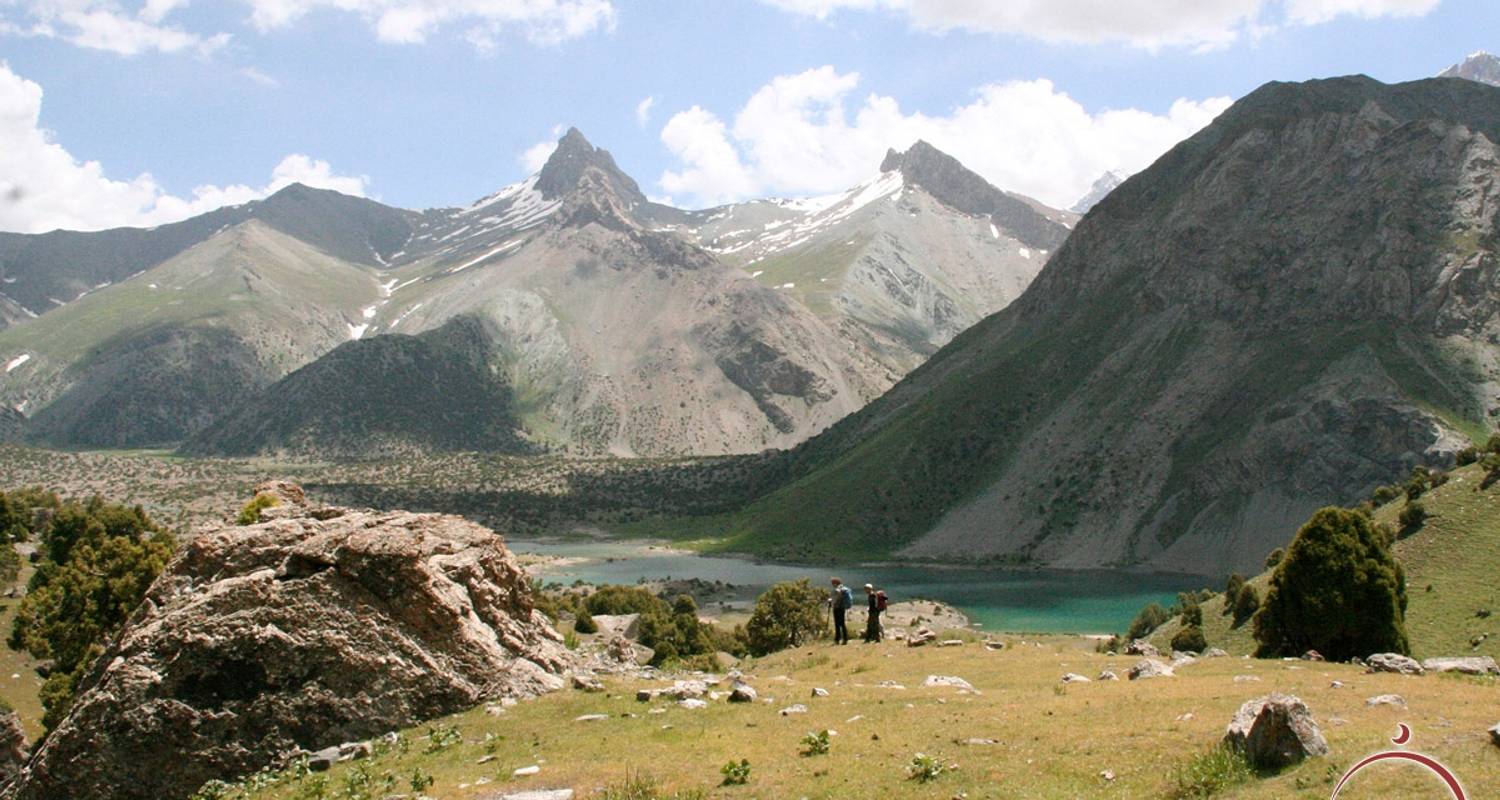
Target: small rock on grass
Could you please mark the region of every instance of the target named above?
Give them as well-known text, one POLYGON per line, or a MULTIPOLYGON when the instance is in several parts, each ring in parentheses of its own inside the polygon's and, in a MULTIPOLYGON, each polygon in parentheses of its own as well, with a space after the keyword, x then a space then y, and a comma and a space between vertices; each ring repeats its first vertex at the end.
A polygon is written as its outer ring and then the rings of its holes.
POLYGON ((1223 742, 1243 753, 1253 766, 1262 769, 1275 769, 1299 762, 1307 757, 1328 755, 1329 750, 1326 740, 1305 703, 1295 696, 1274 694, 1244 703, 1229 724, 1223 742))
POLYGON ((1092 682, 1087 677, 1074 673, 1066 673, 1061 677, 1061 682, 1065 684, 1074 683, 1083 683, 1092 682))
POLYGON ((970 683, 961 677, 953 676, 949 676, 929 675, 923 682, 923 687, 949 687, 968 690, 973 690, 974 688, 970 683))
POLYGON ((539 774, 541 770, 540 766, 536 765, 533 765, 517 769, 512 772, 513 777, 524 777, 533 776, 539 774))
POLYGON ((1500 723, 1497 723, 1496 725, 1487 730, 1491 738, 1491 743, 1500 748, 1500 723))
POLYGON ((1369 672, 1387 672, 1411 675, 1420 675, 1426 672, 1420 663, 1409 657, 1394 653, 1383 653, 1370 656, 1367 662, 1369 672))
POLYGON ((1402 696, 1393 694, 1387 694, 1371 697, 1366 700, 1366 706, 1370 707, 1383 706, 1390 706, 1402 708, 1406 707, 1406 702, 1402 696))
POLYGON ((1119 676, 1114 671, 1106 669, 1102 671, 1098 677, 1098 681, 1119 681, 1119 676))
POLYGON ((545 789, 514 792, 491 793, 478 796, 474 800, 573 800, 575 792, 571 789, 545 789))
POLYGON ((787 716, 795 714, 804 714, 808 712, 807 706, 800 704, 794 704, 794 705, 781 709, 779 713, 782 716, 787 716))
POLYGON ((1175 676, 1172 667, 1156 659, 1145 658, 1129 669, 1128 676, 1129 680, 1136 680, 1175 676))
POLYGON ((575 722, 583 722, 600 721, 609 719, 608 714, 586 714, 575 718, 575 722))

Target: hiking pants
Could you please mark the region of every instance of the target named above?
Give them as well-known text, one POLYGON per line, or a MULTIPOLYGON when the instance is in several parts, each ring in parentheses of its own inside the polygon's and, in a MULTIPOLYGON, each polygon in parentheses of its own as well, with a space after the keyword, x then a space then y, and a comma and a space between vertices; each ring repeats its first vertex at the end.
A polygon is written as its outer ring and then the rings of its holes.
POLYGON ((877 642, 881 641, 882 636, 880 620, 881 611, 877 609, 868 612, 867 626, 864 637, 864 642, 877 642))
POLYGON ((840 607, 833 608, 835 644, 846 644, 849 639, 848 631, 846 623, 846 613, 847 609, 840 607))

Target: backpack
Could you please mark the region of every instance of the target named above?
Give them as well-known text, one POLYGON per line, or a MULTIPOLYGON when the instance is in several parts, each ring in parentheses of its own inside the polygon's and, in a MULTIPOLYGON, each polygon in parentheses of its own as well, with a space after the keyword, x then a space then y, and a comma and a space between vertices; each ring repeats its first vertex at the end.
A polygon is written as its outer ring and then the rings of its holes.
POLYGON ((852 608, 853 604, 853 599, 852 592, 847 585, 840 585, 838 592, 839 596, 838 603, 838 607, 844 609, 852 608))
POLYGON ((886 594, 882 589, 875 592, 876 602, 876 607, 878 611, 885 611, 888 607, 888 598, 886 594))

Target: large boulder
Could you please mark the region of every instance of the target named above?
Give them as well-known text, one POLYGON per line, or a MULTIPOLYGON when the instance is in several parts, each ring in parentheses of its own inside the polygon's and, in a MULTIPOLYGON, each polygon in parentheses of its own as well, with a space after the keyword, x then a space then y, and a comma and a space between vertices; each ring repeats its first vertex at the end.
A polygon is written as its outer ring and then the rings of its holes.
POLYGON ((1249 701, 1242 705, 1229 725, 1224 740, 1225 744, 1244 754, 1249 762, 1258 769, 1276 769, 1296 763, 1310 756, 1323 756, 1329 753, 1327 742, 1304 702, 1295 696, 1274 694, 1249 701))
POLYGON ((1130 681, 1166 677, 1176 677, 1173 667, 1156 659, 1147 658, 1140 661, 1129 669, 1127 676, 1130 681))
POLYGON ((1425 672, 1422 664, 1407 656, 1395 653, 1372 654, 1367 660, 1368 672, 1385 672, 1412 675, 1420 675, 1425 672))
POLYGON ((373 736, 499 698, 533 695, 562 687, 572 656, 533 603, 527 578, 495 533, 460 518, 446 515, 312 508, 293 486, 264 486, 281 501, 254 526, 210 528, 182 547, 121 631, 83 677, 73 709, 40 746, 10 795, 21 800, 66 797, 76 800, 168 800, 187 796, 209 779, 229 779, 260 769, 293 750, 313 751, 373 736))
POLYGON ((13 710, 6 710, 0 717, 0 786, 10 783, 18 774, 27 757, 27 750, 24 731, 17 713, 13 710))
POLYGON ((1481 676, 1486 675, 1500 675, 1500 666, 1491 656, 1472 656, 1470 657, 1438 657, 1425 659, 1422 663, 1423 669, 1428 672, 1442 673, 1447 672, 1456 672, 1464 674, 1481 676))

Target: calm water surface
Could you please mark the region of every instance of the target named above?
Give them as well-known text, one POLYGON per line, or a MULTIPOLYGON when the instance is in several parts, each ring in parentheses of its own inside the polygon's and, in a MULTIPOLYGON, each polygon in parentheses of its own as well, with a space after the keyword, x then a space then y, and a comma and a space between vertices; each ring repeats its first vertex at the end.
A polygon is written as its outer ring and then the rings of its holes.
POLYGON ((551 566, 541 572, 543 579, 566 584, 578 580, 596 584, 634 584, 642 580, 692 579, 717 580, 747 588, 749 596, 778 581, 808 578, 821 585, 834 574, 857 586, 869 581, 885 589, 894 601, 917 597, 941 600, 962 609, 972 620, 988 630, 1072 633, 1122 632, 1140 608, 1153 600, 1169 606, 1179 591, 1217 585, 1219 580, 1193 575, 1107 571, 1082 571, 848 565, 810 566, 759 563, 745 559, 687 554, 639 542, 548 542, 513 540, 508 545, 515 551, 587 560, 581 563, 551 566))

